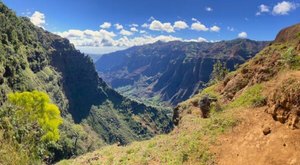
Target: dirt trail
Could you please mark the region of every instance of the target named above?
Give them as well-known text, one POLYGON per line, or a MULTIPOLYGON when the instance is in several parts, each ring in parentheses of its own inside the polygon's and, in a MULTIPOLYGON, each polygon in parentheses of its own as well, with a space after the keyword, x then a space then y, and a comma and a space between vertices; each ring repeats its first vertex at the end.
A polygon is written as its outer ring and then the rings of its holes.
POLYGON ((237 113, 240 123, 228 133, 221 136, 216 145, 212 149, 216 154, 217 164, 222 165, 300 165, 300 130, 292 130, 287 128, 287 126, 273 120, 271 115, 264 113, 265 107, 264 108, 242 110, 237 113), (267 135, 262 134, 265 127, 271 128, 271 133, 267 135))

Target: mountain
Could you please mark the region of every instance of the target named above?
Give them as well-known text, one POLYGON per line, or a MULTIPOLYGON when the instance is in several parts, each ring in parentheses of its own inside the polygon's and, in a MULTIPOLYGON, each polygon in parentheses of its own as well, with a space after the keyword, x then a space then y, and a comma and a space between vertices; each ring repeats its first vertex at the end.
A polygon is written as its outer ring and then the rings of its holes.
POLYGON ((186 101, 180 103, 174 110, 173 120, 176 126, 174 130, 167 135, 159 136, 147 141, 136 142, 125 147, 109 146, 83 156, 73 159, 60 162, 59 164, 81 164, 88 163, 95 164, 99 163, 116 164, 262 164, 266 165, 279 164, 299 164, 300 146, 299 140, 300 136, 300 104, 299 100, 300 96, 300 23, 280 31, 275 40, 262 50, 246 63, 241 65, 236 71, 231 72, 222 80, 206 88, 186 101))
POLYGON ((200 89, 201 89, 209 82, 214 63, 219 60, 226 63, 227 67, 231 70, 237 65, 245 62, 266 46, 268 42, 253 41, 246 39, 237 39, 230 41, 224 41, 212 43, 204 42, 186 42, 176 41, 164 43, 160 41, 153 44, 133 47, 126 50, 116 52, 104 55, 96 62, 96 67, 99 74, 107 83, 125 95, 135 98, 154 98, 161 97, 157 100, 166 101, 174 105, 182 101, 187 99, 200 89))
POLYGON ((59 143, 62 146, 54 149, 57 159, 74 155, 78 146, 82 145, 82 151, 77 153, 82 153, 96 147, 97 140, 107 143, 115 143, 126 144, 135 140, 141 140, 150 138, 157 134, 169 132, 173 127, 171 120, 164 111, 138 103, 124 97, 106 85, 103 79, 99 78, 92 61, 89 57, 81 53, 67 40, 44 30, 33 25, 28 18, 22 17, 17 17, 15 13, 9 9, 0 1, 0 91, 1 95, 0 100, 0 106, 5 105, 8 93, 19 91, 30 91, 37 90, 46 92, 51 98, 53 102, 59 106, 65 121, 61 129, 62 139, 59 143), (75 133, 71 133, 74 125, 78 125, 85 133, 82 139, 76 139, 75 146, 73 146, 75 133))
POLYGON ((103 55, 101 54, 88 54, 88 56, 92 59, 94 63, 98 61, 97 60, 103 55))

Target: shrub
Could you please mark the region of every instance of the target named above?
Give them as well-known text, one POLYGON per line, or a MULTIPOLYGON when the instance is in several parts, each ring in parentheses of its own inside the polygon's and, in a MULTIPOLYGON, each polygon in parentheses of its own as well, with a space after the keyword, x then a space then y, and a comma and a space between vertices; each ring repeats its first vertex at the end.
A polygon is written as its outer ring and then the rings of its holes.
POLYGON ((299 69, 300 67, 300 56, 296 54, 293 48, 289 48, 281 57, 283 62, 291 69, 299 69))
POLYGON ((50 103, 50 99, 48 95, 43 92, 34 91, 32 92, 12 93, 8 95, 8 105, 1 111, 0 116, 0 120, 4 133, 4 137, 10 140, 24 149, 28 150, 30 154, 33 159, 39 159, 43 157, 48 155, 47 146, 55 142, 59 139, 59 126, 62 122, 62 119, 60 115, 60 111, 56 105, 50 103))

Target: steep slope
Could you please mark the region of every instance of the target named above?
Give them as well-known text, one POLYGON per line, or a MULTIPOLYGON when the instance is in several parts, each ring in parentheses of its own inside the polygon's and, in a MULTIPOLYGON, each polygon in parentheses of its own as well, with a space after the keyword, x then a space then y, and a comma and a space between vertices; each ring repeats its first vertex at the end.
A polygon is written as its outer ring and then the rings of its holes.
POLYGON ((233 70, 235 65, 243 63, 247 60, 252 57, 264 47, 269 42, 261 42, 242 39, 238 39, 230 41, 224 41, 213 43, 201 42, 203 43, 174 41, 166 43, 160 42, 152 44, 130 48, 126 50, 104 55, 96 62, 96 67, 101 76, 108 83, 114 88, 117 88, 121 93, 138 98, 151 98, 159 96, 161 101, 166 101, 174 105, 182 101, 187 99, 197 91, 203 88, 205 84, 209 81, 211 73, 213 69, 213 64, 218 60, 225 62, 230 70, 233 70))
POLYGON ((174 110, 174 122, 177 126, 170 134, 157 137, 149 141, 137 142, 126 147, 111 146, 85 155, 69 161, 63 161, 59 164, 96 164, 100 162, 110 164, 207 164, 257 164, 261 165, 286 164, 300 164, 300 147, 299 143, 300 133, 300 114, 299 109, 300 105, 299 101, 300 85, 300 23, 281 31, 276 38, 276 40, 237 70, 228 74, 225 79, 203 90, 198 94, 187 100, 179 104, 174 110))
MULTIPOLYGON (((69 41, 35 26, 30 22, 28 18, 19 18, 1 2, 0 3, 0 86, 0 105, 5 104, 7 94, 16 91, 27 91, 38 90, 47 92, 55 104, 59 106, 66 121, 64 126, 66 130, 70 130, 66 123, 74 124, 73 120, 77 123, 81 123, 88 127, 87 135, 98 133, 93 139, 102 139, 107 143, 119 142, 123 144, 136 140, 148 139, 156 134, 169 132, 172 128, 172 123, 168 116, 160 110, 140 104, 125 98, 109 87, 99 78, 91 59, 78 51, 74 47, 69 41)), ((72 137, 71 141, 73 141, 73 135, 65 135, 72 137)), ((62 142, 67 144, 71 142, 62 142)), ((65 152, 60 154, 65 155, 65 152)))

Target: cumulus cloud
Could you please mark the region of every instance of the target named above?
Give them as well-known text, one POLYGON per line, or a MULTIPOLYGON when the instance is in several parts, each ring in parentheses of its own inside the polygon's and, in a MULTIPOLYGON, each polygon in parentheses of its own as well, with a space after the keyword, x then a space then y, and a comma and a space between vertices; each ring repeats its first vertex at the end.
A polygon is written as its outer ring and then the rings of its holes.
MULTIPOLYGON (((134 37, 129 38, 128 35, 124 35, 118 38, 116 34, 112 32, 102 29, 98 31, 88 30, 82 30, 73 29, 63 32, 56 32, 55 34, 59 35, 62 37, 69 39, 71 43, 73 43, 76 47, 81 49, 82 50, 89 50, 86 48, 89 48, 95 50, 98 48, 102 48, 106 50, 108 47, 114 49, 112 50, 117 50, 125 47, 129 47, 153 43, 159 41, 167 42, 172 41, 182 41, 191 42, 189 41, 198 42, 209 42, 204 38, 200 37, 197 39, 184 39, 170 35, 161 35, 157 36, 145 35, 134 37)), ((96 50, 101 51, 102 50, 98 49, 96 50)), ((127 33, 126 31, 124 34, 127 33)))
POLYGON ((189 42, 208 42, 208 40, 204 38, 200 37, 197 39, 184 40, 184 41, 189 42))
POLYGON ((122 25, 118 23, 113 25, 116 26, 114 27, 118 30, 119 30, 123 29, 123 25, 122 25))
POLYGON ((242 32, 238 34, 238 38, 247 38, 247 36, 248 36, 246 32, 242 32))
POLYGON ((298 5, 292 2, 284 1, 278 3, 276 3, 278 4, 274 6, 273 9, 272 13, 275 15, 286 15, 291 11, 297 8, 298 5))
POLYGON ((100 26, 101 28, 106 29, 110 28, 111 27, 111 23, 109 22, 105 22, 101 25, 100 26))
POLYGON ((124 29, 123 28, 120 32, 121 35, 125 36, 129 36, 133 35, 133 33, 124 29))
POLYGON ((255 14, 257 15, 261 15, 262 13, 266 13, 270 12, 269 6, 262 4, 258 7, 259 9, 259 11, 255 14))
POLYGON ((112 38, 116 37, 116 34, 112 32, 107 31, 103 29, 102 29, 98 31, 88 30, 83 30, 85 31, 74 29, 69 30, 64 32, 58 32, 54 33, 61 36, 61 37, 69 39, 71 43, 72 43, 76 46, 97 46, 95 47, 104 46, 112 46, 114 43, 114 39, 112 38))
POLYGON ((161 22, 157 20, 153 20, 149 26, 149 29, 155 31, 163 31, 169 33, 175 32, 173 26, 172 27, 171 23, 161 23, 161 22))
POLYGON ((143 34, 148 33, 144 30, 141 30, 140 33, 143 34))
POLYGON ((215 32, 219 32, 221 28, 217 26, 212 26, 210 29, 210 31, 215 32))
POLYGON ((208 31, 209 30, 205 25, 198 21, 199 20, 194 19, 194 21, 197 21, 195 22, 191 25, 191 29, 193 30, 200 31, 208 31))
POLYGON ((149 24, 145 23, 140 26, 143 28, 149 28, 149 24))
POLYGON ((139 27, 139 25, 134 23, 129 26, 131 27, 139 27))
POLYGON ((213 11, 214 10, 210 7, 206 7, 205 10, 209 12, 213 11))
POLYGON ((198 20, 196 18, 192 18, 192 22, 193 21, 197 22, 198 20))
POLYGON ((138 32, 138 29, 136 27, 132 27, 131 26, 130 31, 134 32, 138 32))
POLYGON ((180 29, 178 30, 182 29, 185 29, 189 27, 186 22, 182 21, 176 21, 174 24, 174 29, 180 29))
POLYGON ((38 11, 35 11, 31 17, 29 17, 31 22, 35 25, 39 27, 44 28, 45 23, 46 23, 45 19, 45 15, 42 13, 38 11))

